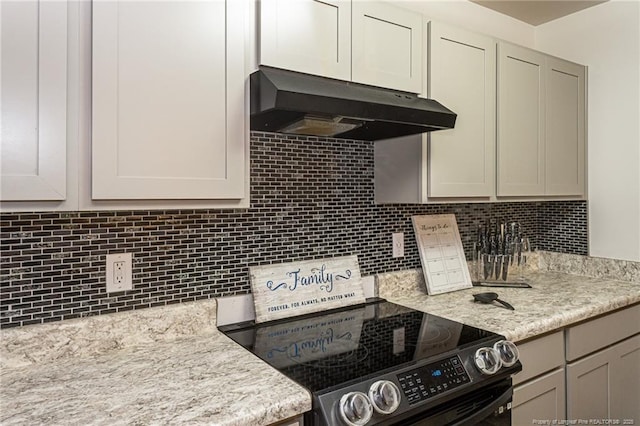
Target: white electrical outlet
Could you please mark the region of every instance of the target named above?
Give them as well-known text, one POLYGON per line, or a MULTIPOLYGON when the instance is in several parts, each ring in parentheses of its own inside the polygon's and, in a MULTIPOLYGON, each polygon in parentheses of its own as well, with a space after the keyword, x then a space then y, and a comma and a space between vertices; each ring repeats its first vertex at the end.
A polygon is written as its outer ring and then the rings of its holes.
POLYGON ((404 257, 404 235, 403 231, 398 233, 392 233, 392 254, 393 258, 404 257))
POLYGON ((128 290, 132 290, 133 286, 132 281, 132 253, 121 253, 119 254, 111 254, 106 256, 106 285, 108 293, 115 292, 119 292, 128 290))

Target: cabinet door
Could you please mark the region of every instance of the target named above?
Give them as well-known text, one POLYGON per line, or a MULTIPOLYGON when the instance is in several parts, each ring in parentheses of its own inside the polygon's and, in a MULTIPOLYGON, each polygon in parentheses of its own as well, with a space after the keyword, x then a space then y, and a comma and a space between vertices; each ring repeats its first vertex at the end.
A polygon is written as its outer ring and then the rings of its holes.
POLYGON ((356 82, 416 93, 422 93, 422 18, 421 14, 400 8, 386 3, 365 1, 354 1, 352 5, 353 20, 352 33, 352 80, 356 82))
POLYGON ((611 348, 596 353, 581 360, 567 365, 567 412, 568 418, 593 419, 601 419, 612 418, 611 405, 611 387, 613 383, 612 371, 615 366, 613 363, 615 351, 611 348))
POLYGON ((545 172, 546 195, 583 195, 585 190, 584 180, 585 170, 585 67, 555 58, 548 57, 546 61, 546 121, 545 172))
POLYGON ((498 158, 498 175, 497 196, 539 196, 545 194, 545 183, 544 179, 545 167, 544 163, 545 157, 545 76, 544 72, 545 56, 538 52, 505 43, 498 43, 498 136, 497 140, 498 158))
POLYGON ((340 1, 296 0, 261 0, 260 5, 260 64, 345 80, 351 80, 351 3, 347 0, 340 1))
MULTIPOLYGON (((631 337, 616 344, 572 363, 567 364, 567 402, 568 418, 589 418, 636 419, 640 418, 640 407, 638 403, 640 399, 640 334, 631 337)), ((599 335, 597 330, 593 330, 595 323, 586 323, 578 326, 586 338, 589 332, 599 335)), ((630 325, 625 323, 625 328, 637 328, 637 321, 630 325)))
POLYGON ((514 388, 512 415, 512 423, 515 425, 526 425, 535 424, 533 419, 565 419, 565 380, 564 369, 561 368, 543 376, 525 383, 514 388))
POLYGON ((640 374, 640 335, 635 336, 616 345, 614 358, 615 368, 612 376, 614 385, 611 390, 611 404, 612 418, 621 419, 640 419, 640 374))
POLYGON ((429 63, 428 96, 438 101, 458 114, 454 129, 435 132, 429 135, 428 162, 428 197, 488 197, 494 194, 495 182, 495 125, 496 45, 494 40, 489 37, 475 34, 439 23, 430 22, 429 27, 429 63))
POLYGON ((31 1, 7 2, 0 3, 2 56, 1 65, 1 179, 0 192, 2 201, 66 200, 67 106, 67 2, 31 1))
POLYGON ((173 1, 159 2, 133 1, 95 2, 93 6, 92 180, 92 199, 201 199, 242 198, 244 191, 244 19, 242 1, 212 1, 192 2, 173 1))

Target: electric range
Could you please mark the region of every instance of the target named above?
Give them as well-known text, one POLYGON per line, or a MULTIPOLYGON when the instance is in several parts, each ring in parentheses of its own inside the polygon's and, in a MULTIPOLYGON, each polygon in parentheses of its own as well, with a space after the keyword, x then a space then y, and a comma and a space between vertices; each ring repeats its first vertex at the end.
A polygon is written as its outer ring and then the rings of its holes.
POLYGON ((249 322, 219 327, 222 332, 278 370, 310 391, 313 398, 313 410, 304 417, 304 425, 342 425, 347 426, 408 424, 509 424, 512 392, 511 375, 521 370, 517 348, 500 335, 379 299, 371 299, 363 304, 260 324, 249 322))

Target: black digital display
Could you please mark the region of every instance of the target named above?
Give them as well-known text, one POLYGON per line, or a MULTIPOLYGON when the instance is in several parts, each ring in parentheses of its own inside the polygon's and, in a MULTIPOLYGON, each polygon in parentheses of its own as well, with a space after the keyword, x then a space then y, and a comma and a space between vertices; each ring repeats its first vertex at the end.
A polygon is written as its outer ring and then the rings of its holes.
POLYGON ((450 357, 427 365, 397 376, 401 388, 409 403, 414 404, 450 390, 469 382, 470 378, 458 356, 450 357))

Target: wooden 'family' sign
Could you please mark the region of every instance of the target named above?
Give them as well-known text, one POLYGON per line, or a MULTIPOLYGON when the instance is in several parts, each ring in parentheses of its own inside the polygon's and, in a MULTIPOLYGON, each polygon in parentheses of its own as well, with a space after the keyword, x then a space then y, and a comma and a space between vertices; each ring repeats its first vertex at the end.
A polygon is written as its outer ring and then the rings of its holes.
POLYGON ((365 299, 359 268, 356 255, 338 258, 304 261, 281 264, 249 267, 256 317, 256 322, 263 322, 345 306, 364 303, 365 299))

